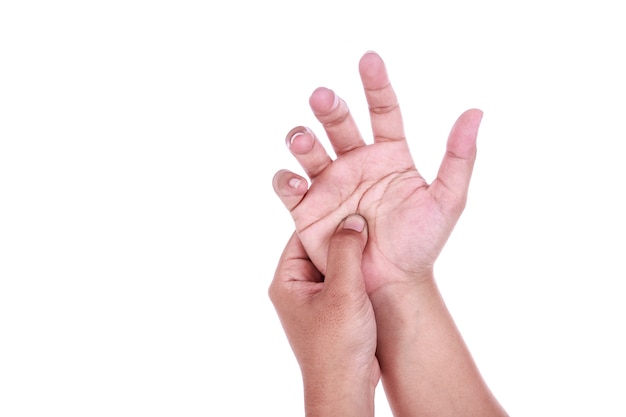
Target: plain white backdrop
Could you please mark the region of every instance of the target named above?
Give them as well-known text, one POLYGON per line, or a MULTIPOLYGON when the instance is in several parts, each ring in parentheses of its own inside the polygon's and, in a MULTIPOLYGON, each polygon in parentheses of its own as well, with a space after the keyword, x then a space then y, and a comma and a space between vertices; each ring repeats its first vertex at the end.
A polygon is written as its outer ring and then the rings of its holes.
MULTIPOLYGON (((301 172, 284 145, 284 135, 295 125, 308 125, 325 138, 308 107, 308 95, 319 85, 332 88, 347 101, 367 138, 370 126, 357 68, 360 56, 375 49, 385 60, 402 107, 410 145, 418 168, 427 179, 434 179, 450 127, 461 112, 475 106, 486 112, 479 135, 479 151, 467 208, 438 262, 436 276, 449 306, 489 385, 512 416, 626 416, 625 295, 624 116, 626 112, 625 14, 617 1, 441 2, 242 1, 127 1, 5 1, 0 4, 0 416, 182 416, 303 415, 300 373, 266 293, 278 258, 292 229, 291 219, 271 190, 271 177, 281 167, 301 172)), ((377 416, 391 416, 381 387, 377 397, 377 416)))

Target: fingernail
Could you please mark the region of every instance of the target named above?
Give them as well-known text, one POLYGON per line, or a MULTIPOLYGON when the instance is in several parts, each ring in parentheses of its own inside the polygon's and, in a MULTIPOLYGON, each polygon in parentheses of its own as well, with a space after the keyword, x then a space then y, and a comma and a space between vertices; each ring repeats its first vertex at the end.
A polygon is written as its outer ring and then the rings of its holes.
POLYGON ((296 138, 300 136, 303 136, 304 134, 303 132, 299 132, 292 135, 287 142, 287 146, 290 147, 293 143, 296 138))
POLYGON ((305 134, 308 130, 308 129, 302 126, 298 126, 290 130, 286 137, 286 144, 289 148, 293 142, 296 138, 305 134))
POLYGON ((359 215, 354 214, 356 215, 351 215, 347 217, 344 221, 343 228, 353 230, 359 232, 359 233, 363 231, 365 226, 365 219, 359 215))
POLYGON ((292 188, 296 189, 302 181, 301 179, 294 177, 295 178, 291 178, 288 182, 288 185, 292 188))

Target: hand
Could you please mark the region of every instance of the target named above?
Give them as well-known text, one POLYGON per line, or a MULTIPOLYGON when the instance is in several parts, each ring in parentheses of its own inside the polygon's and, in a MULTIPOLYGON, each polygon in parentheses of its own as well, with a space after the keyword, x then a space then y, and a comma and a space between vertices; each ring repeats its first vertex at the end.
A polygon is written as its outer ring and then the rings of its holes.
POLYGON ((476 154, 476 138, 482 114, 480 110, 468 110, 458 118, 448 137, 447 148, 435 180, 428 184, 415 167, 405 138, 401 113, 383 62, 377 54, 369 53, 362 57, 359 68, 370 112, 373 144, 365 143, 345 103, 330 90, 323 88, 317 89, 310 98, 310 105, 324 128, 337 157, 333 161, 311 130, 301 127, 292 130, 287 137, 288 146, 312 182, 309 188, 305 178, 285 170, 277 172, 273 181, 274 189, 293 217, 298 237, 316 268, 321 272, 332 271, 329 245, 336 224, 349 213, 359 213, 367 220, 369 237, 362 259, 363 280, 375 313, 378 334, 377 355, 387 396, 394 414, 406 416, 433 415, 501 416, 506 414, 486 386, 447 309, 434 280, 433 266, 464 208, 476 154))
POLYGON ((311 263, 297 235, 292 235, 280 259, 269 293, 302 372, 305 392, 305 405, 308 416, 340 415, 345 416, 360 416, 373 415, 374 399, 374 390, 380 378, 380 369, 375 355, 376 347, 376 327, 373 309, 365 290, 361 270, 362 253, 367 241, 367 229, 365 221, 361 216, 351 215, 346 218, 331 236, 328 247, 326 272, 325 276, 311 263))
POLYGON ((447 148, 436 179, 429 185, 416 169, 405 138, 401 112, 382 59, 373 52, 362 56, 359 68, 369 108, 374 142, 368 145, 364 141, 344 101, 337 97, 333 91, 323 88, 317 89, 310 98, 310 104, 314 113, 323 126, 337 156, 333 161, 310 129, 300 127, 291 131, 287 139, 289 148, 311 180, 310 189, 305 178, 287 170, 278 171, 273 180, 274 189, 293 217, 298 235, 315 266, 324 273, 327 267, 328 243, 336 224, 349 213, 359 213, 367 219, 369 227, 369 241, 363 257, 363 272, 367 290, 370 294, 388 283, 414 283, 431 277, 434 263, 448 238, 464 208, 476 153, 476 137, 482 114, 480 110, 470 110, 462 114, 454 125, 448 139, 447 148))

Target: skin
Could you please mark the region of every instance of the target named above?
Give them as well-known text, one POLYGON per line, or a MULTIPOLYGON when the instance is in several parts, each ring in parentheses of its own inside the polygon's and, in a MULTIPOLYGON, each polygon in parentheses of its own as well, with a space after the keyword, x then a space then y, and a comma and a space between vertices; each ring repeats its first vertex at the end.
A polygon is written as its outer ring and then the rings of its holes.
POLYGON ((374 390, 380 378, 380 368, 375 355, 377 334, 373 307, 366 293, 361 271, 362 254, 367 240, 367 229, 364 219, 356 214, 345 219, 331 237, 328 249, 327 273, 325 277, 314 266, 306 253, 298 237, 294 232, 284 250, 268 293, 275 307, 293 351, 302 371, 306 414, 310 417, 337 416, 356 416, 365 417, 374 415, 374 390))
POLYGON ((435 282, 433 270, 435 262, 456 224, 466 204, 469 185, 476 156, 476 138, 482 115, 480 110, 472 109, 463 113, 452 126, 437 177, 430 184, 421 176, 412 159, 405 136, 400 108, 382 59, 375 53, 367 53, 359 61, 359 70, 369 109, 373 142, 366 144, 345 102, 328 88, 317 88, 308 100, 314 113, 322 125, 336 156, 333 160, 310 128, 297 127, 287 135, 287 144, 309 179, 286 170, 277 172, 273 180, 274 190, 292 215, 297 235, 314 266, 324 275, 329 269, 329 244, 337 224, 350 213, 358 213, 367 220, 369 238, 363 254, 361 269, 365 288, 375 313, 377 325, 377 355, 387 396, 395 416, 474 416, 506 415, 485 384, 446 307, 435 282))

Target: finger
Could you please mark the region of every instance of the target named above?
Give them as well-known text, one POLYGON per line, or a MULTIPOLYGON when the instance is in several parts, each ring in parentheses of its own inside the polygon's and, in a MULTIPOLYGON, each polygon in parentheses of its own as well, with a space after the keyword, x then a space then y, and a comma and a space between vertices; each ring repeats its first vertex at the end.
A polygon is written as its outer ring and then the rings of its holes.
POLYGON ((349 216, 344 220, 330 240, 328 252, 328 259, 326 271, 325 284, 328 291, 332 291, 336 294, 357 294, 365 291, 361 268, 362 255, 367 241, 367 225, 365 219, 359 215, 354 214, 349 216))
POLYGON ((294 232, 283 250, 272 281, 268 289, 268 294, 274 305, 278 307, 290 289, 287 286, 289 282, 299 281, 322 282, 323 278, 321 274, 312 264, 296 232, 294 232))
POLYGON ((308 259, 306 252, 296 232, 294 231, 283 250, 275 272, 274 280, 289 280, 289 278, 285 279, 285 275, 292 275, 289 271, 292 267, 292 261, 297 260, 308 259))
POLYGON ((346 103, 331 90, 321 87, 313 92, 309 100, 309 103, 316 117, 322 124, 330 141, 336 155, 338 156, 356 148, 365 145, 363 139, 346 103))
POLYGON ((446 152, 439 169, 437 177, 432 186, 438 197, 448 201, 443 201, 446 205, 454 207, 459 211, 463 209, 465 205, 471 177, 476 157, 476 140, 483 113, 477 109, 471 109, 463 113, 457 120, 452 128, 448 139, 446 152))
POLYGON ((286 144, 299 163, 305 171, 308 177, 312 180, 327 167, 332 163, 331 159, 322 145, 311 130, 305 127, 299 126, 290 131, 286 138, 286 144))
POLYGON ((373 52, 368 52, 361 59, 359 65, 359 69, 366 97, 368 103, 374 141, 379 142, 398 141, 405 140, 405 135, 401 113, 396 94, 392 88, 384 62, 379 55, 373 52))
POLYGON ((308 189, 308 183, 304 178, 288 170, 279 170, 274 176, 272 181, 273 189, 288 210, 291 211, 301 202, 308 189))

